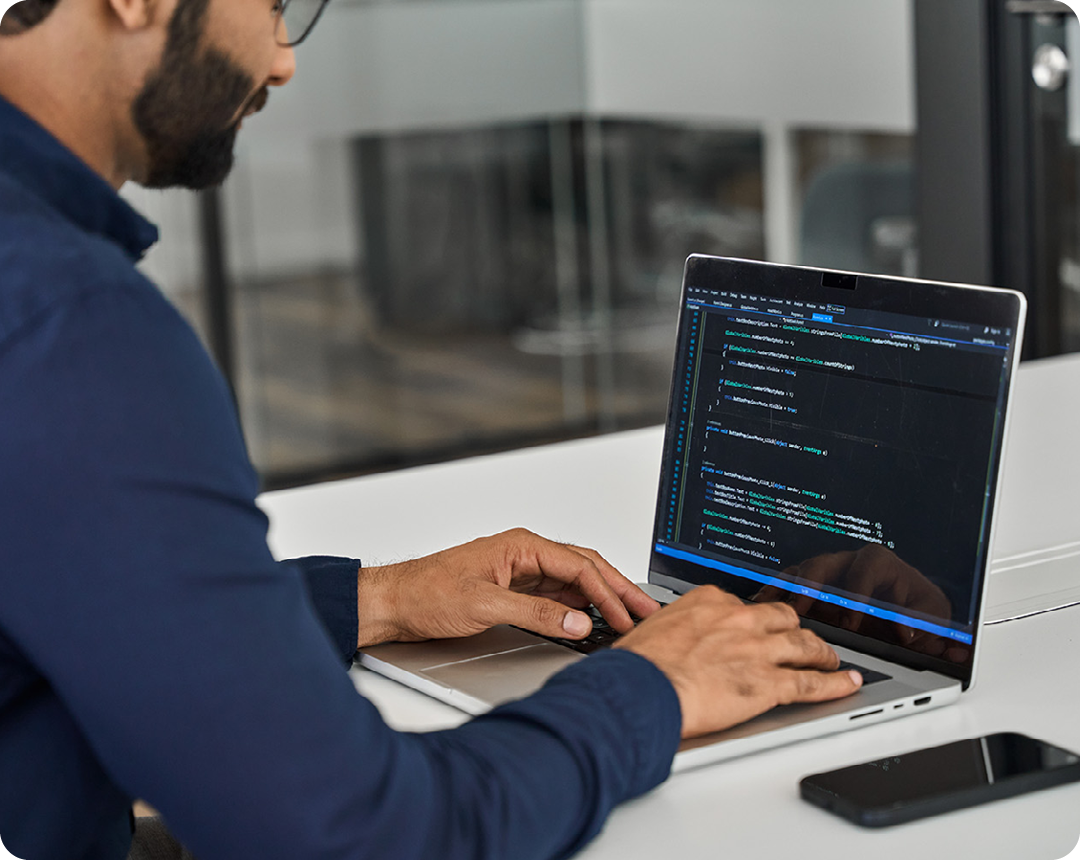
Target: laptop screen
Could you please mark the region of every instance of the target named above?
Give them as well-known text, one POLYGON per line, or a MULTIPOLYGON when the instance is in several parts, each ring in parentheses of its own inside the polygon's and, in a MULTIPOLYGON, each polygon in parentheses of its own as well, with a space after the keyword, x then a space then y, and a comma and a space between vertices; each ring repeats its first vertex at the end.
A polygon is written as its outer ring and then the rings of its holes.
POLYGON ((870 640, 916 658, 912 662, 965 679, 970 676, 989 541, 990 520, 1018 322, 1018 304, 1012 294, 707 258, 691 258, 687 269, 653 549, 652 580, 692 584, 714 583, 748 600, 785 600, 809 621, 850 634, 853 646, 870 640))

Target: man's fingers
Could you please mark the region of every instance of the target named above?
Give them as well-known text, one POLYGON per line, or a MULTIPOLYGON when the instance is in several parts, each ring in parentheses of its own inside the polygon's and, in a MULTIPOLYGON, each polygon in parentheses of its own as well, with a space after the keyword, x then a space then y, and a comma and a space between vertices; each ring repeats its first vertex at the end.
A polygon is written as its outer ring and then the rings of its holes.
POLYGON ((583 555, 591 561, 629 612, 640 618, 646 618, 660 608, 660 604, 622 574, 595 550, 571 545, 570 549, 583 555))
POLYGON ((634 627, 628 608, 623 599, 601 573, 591 559, 573 550, 568 550, 584 562, 573 584, 577 589, 591 604, 595 605, 606 620, 619 632, 626 632, 634 627))
POLYGON ((810 631, 799 628, 799 618, 790 606, 782 604, 747 604, 713 586, 701 586, 685 595, 614 645, 634 651, 653 661, 673 682, 682 708, 684 738, 728 728, 784 703, 827 701, 855 693, 861 687, 862 675, 836 671, 841 661, 833 649, 810 631))
MULTIPOLYGON (((611 625, 620 632, 625 632, 632 628, 633 624, 626 606, 593 559, 584 552, 534 535, 530 550, 532 555, 529 565, 547 577, 572 586, 598 608, 611 625)), ((634 587, 604 561, 617 580, 621 580, 633 589, 634 587)))
POLYGON ((759 615, 758 619, 766 631, 772 633, 795 629, 799 627, 800 620, 797 612, 790 604, 777 602, 752 605, 745 608, 759 615))
MULTIPOLYGON (((536 560, 543 575, 567 584, 575 589, 597 608, 614 629, 623 634, 633 628, 631 614, 644 619, 660 609, 660 604, 622 574, 596 551, 590 548, 557 543, 535 536, 537 542, 535 546, 536 560)), ((576 603, 561 595, 558 599, 571 605, 576 603)))
POLYGON ((781 704, 822 702, 846 697, 857 691, 862 685, 862 677, 857 671, 843 671, 781 670, 785 673, 780 685, 783 696, 781 704))
POLYGON ((556 593, 544 594, 543 596, 561 603, 571 608, 577 609, 586 610, 590 607, 591 601, 576 590, 569 586, 556 593))
POLYGON ((840 658, 831 646, 809 630, 798 629, 770 637, 769 642, 770 655, 776 664, 796 668, 827 670, 834 670, 840 665, 840 658))
POLYGON ((480 601, 483 608, 481 612, 482 620, 486 625, 511 624, 547 636, 579 639, 589 634, 592 628, 591 618, 586 614, 549 599, 510 591, 493 586, 485 589, 480 601))

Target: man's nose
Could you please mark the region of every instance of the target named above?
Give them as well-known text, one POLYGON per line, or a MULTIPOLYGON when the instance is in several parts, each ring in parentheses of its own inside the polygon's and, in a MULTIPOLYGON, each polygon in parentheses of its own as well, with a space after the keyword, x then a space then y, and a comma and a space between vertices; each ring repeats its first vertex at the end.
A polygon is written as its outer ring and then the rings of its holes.
POLYGON ((268 84, 272 86, 283 86, 295 75, 296 66, 295 55, 293 47, 278 46, 270 72, 268 84))

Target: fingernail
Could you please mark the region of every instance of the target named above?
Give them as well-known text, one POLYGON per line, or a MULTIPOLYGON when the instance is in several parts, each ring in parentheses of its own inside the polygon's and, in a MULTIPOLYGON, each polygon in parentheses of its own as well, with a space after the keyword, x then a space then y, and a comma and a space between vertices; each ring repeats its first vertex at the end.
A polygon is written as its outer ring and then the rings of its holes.
POLYGON ((863 683, 863 677, 860 672, 854 671, 847 672, 856 686, 861 686, 863 683))
POLYGON ((563 626, 564 631, 571 637, 578 638, 585 636, 589 631, 591 627, 591 623, 587 616, 582 613, 576 612, 567 612, 564 617, 563 626))

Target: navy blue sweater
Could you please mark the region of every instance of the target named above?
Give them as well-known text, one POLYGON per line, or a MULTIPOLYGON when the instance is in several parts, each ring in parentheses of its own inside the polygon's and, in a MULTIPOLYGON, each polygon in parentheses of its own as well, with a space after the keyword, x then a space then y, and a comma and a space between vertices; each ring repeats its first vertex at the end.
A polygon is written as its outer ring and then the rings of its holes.
POLYGON ((623 651, 588 658, 562 673, 537 694, 450 731, 419 735, 391 731, 371 704, 356 693, 343 667, 357 642, 356 560, 319 558, 277 563, 266 546, 266 520, 254 503, 257 487, 226 386, 188 325, 134 265, 158 233, 70 151, 21 112, 0 99, 0 839, 18 858, 121 860, 129 847, 131 798, 149 800, 200 860, 352 858, 545 858, 569 855, 597 832, 612 807, 665 779, 678 741, 680 715, 672 686, 650 662, 623 651))

